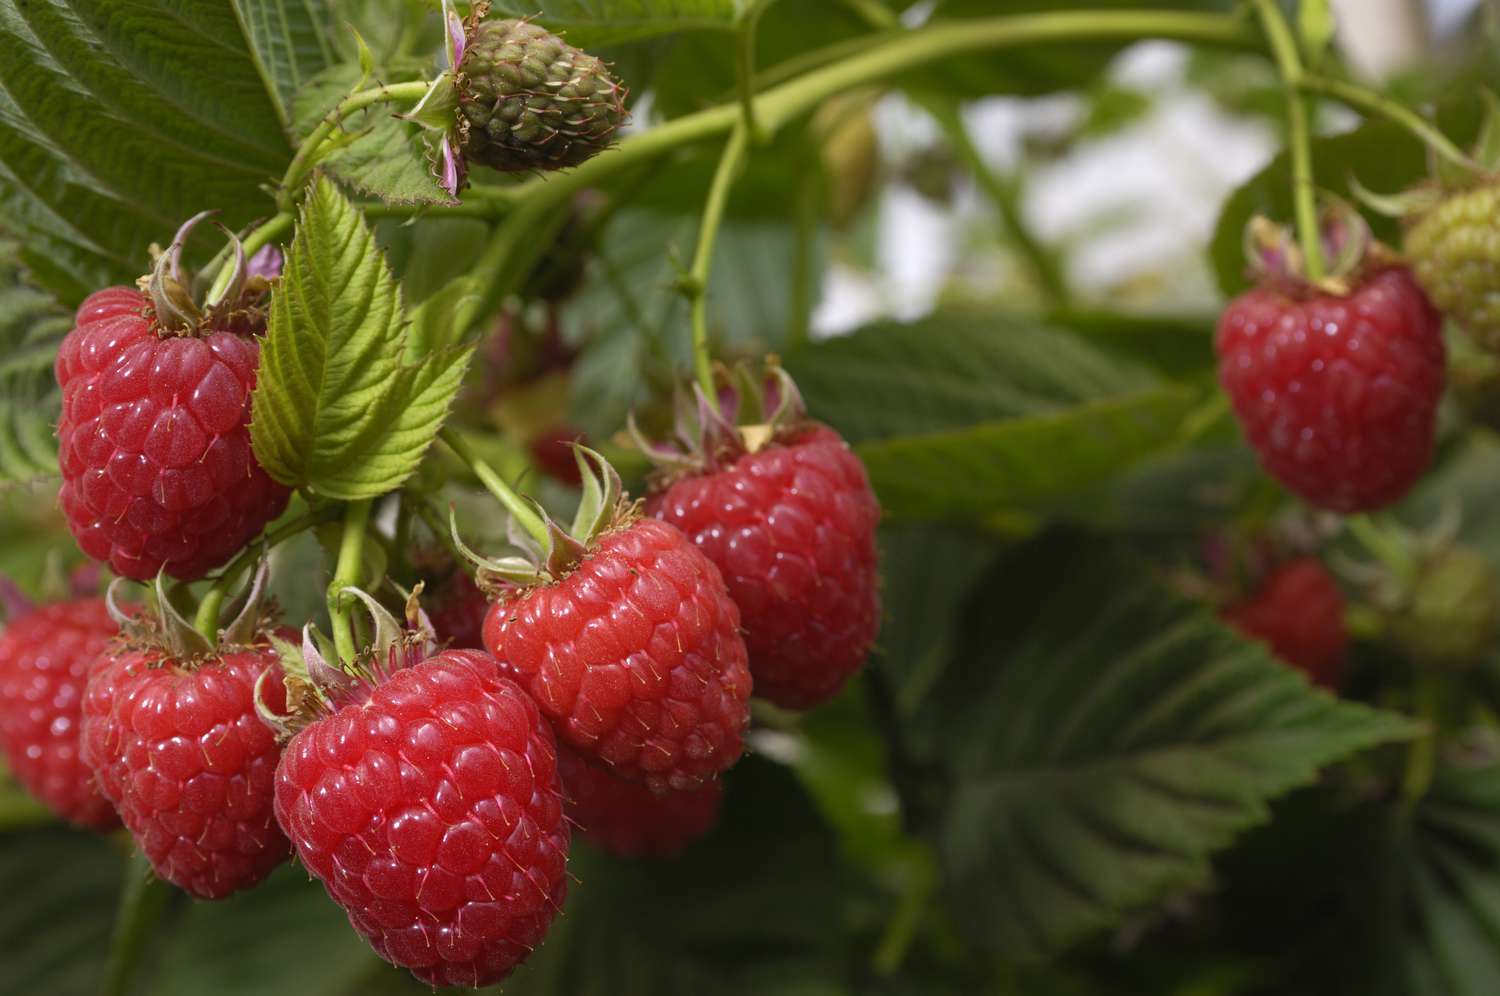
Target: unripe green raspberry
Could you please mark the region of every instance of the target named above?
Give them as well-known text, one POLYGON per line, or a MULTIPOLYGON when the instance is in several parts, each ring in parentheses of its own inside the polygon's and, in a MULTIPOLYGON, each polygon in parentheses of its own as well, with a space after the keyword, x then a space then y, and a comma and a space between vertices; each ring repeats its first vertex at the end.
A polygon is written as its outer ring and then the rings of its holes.
POLYGON ((1405 250, 1412 263, 1415 276, 1436 306, 1485 348, 1500 351, 1500 214, 1500 186, 1488 185, 1450 196, 1421 216, 1405 237, 1405 250))
POLYGON ((610 74, 603 61, 566 44, 561 38, 526 20, 504 19, 479 22, 467 41, 458 69, 457 87, 462 130, 462 152, 467 159, 503 171, 551 170, 578 165, 609 146, 624 117, 625 89, 610 74))
POLYGON ((1452 547, 1437 554, 1421 568, 1408 603, 1389 617, 1389 635, 1404 652, 1420 663, 1456 668, 1478 664, 1493 651, 1500 633, 1500 580, 1486 558, 1471 549, 1452 547))

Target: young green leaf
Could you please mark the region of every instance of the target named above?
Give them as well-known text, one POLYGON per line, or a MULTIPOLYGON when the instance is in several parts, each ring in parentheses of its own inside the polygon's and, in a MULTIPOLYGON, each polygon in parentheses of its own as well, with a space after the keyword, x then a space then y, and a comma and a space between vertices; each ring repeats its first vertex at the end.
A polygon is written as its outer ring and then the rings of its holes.
POLYGON ((424 351, 413 346, 400 292, 364 220, 329 180, 320 177, 309 189, 283 275, 273 292, 270 321, 253 402, 252 443, 261 463, 275 479, 346 501, 377 496, 398 487, 415 468, 444 420, 472 350, 436 337, 425 320, 418 326, 431 347, 424 351))
POLYGON ((1268 800, 1313 780, 1320 768, 1369 746, 1414 736, 1420 728, 1402 716, 1339 700, 1310 686, 1301 675, 1224 627, 1204 608, 1175 595, 1135 560, 1094 538, 1053 536, 1033 542, 998 564, 973 597, 953 659, 929 704, 944 724, 943 758, 955 782, 939 836, 949 889, 971 935, 1012 960, 1041 959, 1174 892, 1207 884, 1209 857, 1247 828, 1269 819, 1268 800))

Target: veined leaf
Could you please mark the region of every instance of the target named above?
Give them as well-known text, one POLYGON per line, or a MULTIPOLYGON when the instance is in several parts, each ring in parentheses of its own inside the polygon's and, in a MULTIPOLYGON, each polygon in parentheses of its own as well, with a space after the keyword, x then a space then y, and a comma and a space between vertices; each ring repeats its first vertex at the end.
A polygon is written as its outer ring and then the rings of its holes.
POLYGON ((955 786, 942 823, 941 848, 949 887, 972 935, 1014 960, 1040 959, 1175 891, 1207 884, 1209 856, 1245 829, 1269 819, 1268 800, 1313 779, 1321 767, 1366 747, 1415 735, 1418 727, 1403 717, 1335 699, 1220 624, 1207 610, 1174 594, 1131 559, 1088 538, 1048 537, 1030 544, 998 564, 970 603, 965 630, 931 705, 944 724, 945 755, 955 786))
POLYGON ((1197 405, 1198 391, 1174 385, 1116 399, 1094 402, 1061 412, 977 424, 964 429, 871 442, 856 447, 886 512, 893 517, 920 519, 964 519, 1060 500, 1096 485, 1150 455, 1167 449, 1179 438, 1181 422, 1197 405))
POLYGON ((49 295, 23 284, 19 268, 14 265, 15 245, 0 245, 0 484, 22 483, 57 473, 57 448, 54 429, 60 405, 60 392, 52 372, 58 342, 71 326, 69 315, 49 295))
POLYGON ((398 288, 362 217, 329 180, 320 177, 309 190, 283 274, 273 294, 270 322, 253 403, 252 444, 263 466, 275 479, 344 500, 374 497, 398 487, 415 468, 443 422, 472 350, 438 341, 423 356, 409 349, 410 332, 398 288))
POLYGON ((292 104, 297 95, 313 76, 334 62, 336 57, 329 36, 331 18, 324 0, 234 0, 235 8, 256 56, 258 65, 268 81, 283 125, 290 125, 292 104))
MULTIPOLYGON (((341 141, 319 158, 321 168, 357 193, 377 198, 386 203, 413 204, 454 204, 458 201, 441 186, 429 162, 418 127, 399 118, 389 106, 372 106, 345 119, 340 126, 341 141)), ((298 93, 293 108, 293 128, 299 136, 311 131, 340 100, 358 86, 362 73, 356 64, 338 64, 317 75, 298 93)), ((399 73, 382 77, 386 82, 395 82, 405 76, 399 73)))
POLYGON ((881 322, 798 351, 785 360, 815 416, 837 427, 852 443, 963 428, 979 422, 1065 411, 1081 403, 1135 393, 1157 386, 1161 381, 1146 367, 1110 355, 1068 331, 1009 314, 937 314, 912 323, 881 322))
POLYGON ((0 211, 22 246, 22 258, 38 281, 71 307, 99 286, 132 280, 146 268, 149 243, 166 243, 181 221, 204 208, 219 208, 222 222, 238 228, 272 207, 261 187, 278 177, 292 153, 276 105, 233 5, 216 0, 100 0, 84 5, 58 0, 0 0, 0 211))

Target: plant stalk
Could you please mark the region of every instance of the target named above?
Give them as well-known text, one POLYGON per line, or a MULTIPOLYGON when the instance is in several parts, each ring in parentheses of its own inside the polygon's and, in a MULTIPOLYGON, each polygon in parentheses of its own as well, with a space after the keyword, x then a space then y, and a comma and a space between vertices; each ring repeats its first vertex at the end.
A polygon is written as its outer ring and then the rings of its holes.
POLYGON ((336 518, 336 507, 330 506, 306 514, 266 535, 260 542, 249 545, 223 570, 200 601, 194 620, 194 628, 212 642, 217 640, 218 617, 228 593, 259 558, 279 544, 309 529, 336 518))
POLYGON ((1275 0, 1255 0, 1256 8, 1282 80, 1286 99, 1286 112, 1295 222, 1305 264, 1305 275, 1309 281, 1315 282, 1322 279, 1326 271, 1316 205, 1311 152, 1311 133, 1308 106, 1299 88, 1303 75, 1296 42, 1275 0))
POLYGON ((713 254, 731 188, 744 164, 749 142, 748 128, 743 121, 732 131, 718 164, 705 203, 699 236, 685 287, 691 298, 693 360, 696 379, 710 403, 716 403, 717 392, 714 383, 707 313, 708 285, 711 273, 713 254))
POLYGON ((529 535, 538 540, 545 550, 550 543, 549 531, 546 524, 536 510, 492 468, 474 452, 471 446, 451 428, 446 427, 439 432, 438 437, 471 471, 481 483, 506 509, 529 535))
POLYGON ((401 102, 414 103, 421 100, 431 86, 431 82, 418 80, 382 86, 356 92, 341 100, 300 144, 278 187, 277 203, 282 212, 289 212, 297 190, 315 163, 317 154, 323 143, 345 118, 360 110, 381 103, 401 102))
POLYGON ((348 503, 345 507, 344 526, 334 576, 327 593, 327 602, 332 632, 340 663, 347 663, 355 659, 357 649, 350 611, 350 600, 344 593, 344 588, 358 584, 361 579, 364 541, 373 503, 371 498, 348 503))
POLYGON ((171 895, 171 886, 156 877, 148 861, 140 850, 135 849, 126 863, 125 877, 110 945, 103 990, 106 996, 125 996, 132 991, 132 983, 150 939, 171 895))

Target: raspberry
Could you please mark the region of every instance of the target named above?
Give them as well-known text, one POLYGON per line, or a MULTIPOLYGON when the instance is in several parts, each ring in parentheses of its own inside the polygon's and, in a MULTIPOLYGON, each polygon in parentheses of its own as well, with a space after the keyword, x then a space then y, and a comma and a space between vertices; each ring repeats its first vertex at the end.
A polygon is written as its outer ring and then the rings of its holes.
POLYGON ((110 829, 120 824, 112 804, 97 791, 93 774, 80 755, 81 708, 88 679, 118 629, 101 598, 87 598, 45 605, 11 622, 0 640, 0 736, 11 772, 20 784, 62 819, 87 828, 110 829))
POLYGON ((1449 196, 1419 218, 1406 235, 1404 247, 1419 283, 1437 306, 1477 342, 1491 350, 1500 350, 1500 231, 1494 220, 1500 212, 1500 188, 1491 184, 1449 196))
POLYGON ((1348 636, 1344 621, 1345 598, 1332 577, 1316 558, 1304 557, 1284 563, 1269 574, 1256 591, 1222 611, 1225 621, 1251 638, 1265 642, 1276 656, 1306 674, 1314 683, 1335 691, 1342 678, 1348 636))
POLYGON ((625 89, 611 77, 604 62, 571 46, 539 26, 524 20, 500 19, 481 22, 469 30, 457 77, 462 152, 466 158, 504 172, 555 169, 578 165, 609 146, 624 117, 625 89))
POLYGON ((436 635, 446 646, 465 649, 481 649, 483 645, 481 635, 482 623, 489 604, 487 598, 470 577, 461 570, 455 569, 435 587, 427 605, 428 616, 436 635))
POLYGON ((301 860, 380 955, 432 985, 478 987, 499 982, 540 943, 564 897, 569 834, 563 814, 553 735, 533 704, 517 685, 498 675, 494 661, 482 652, 448 650, 392 674, 360 701, 310 724, 290 741, 276 775, 276 811, 301 860))
POLYGON ((1219 379, 1265 469, 1286 487, 1312 504, 1343 513, 1372 510, 1391 504, 1404 495, 1427 467, 1433 450, 1437 407, 1444 386, 1445 354, 1440 317, 1406 269, 1390 266, 1361 283, 1347 297, 1318 292, 1296 299, 1264 285, 1232 300, 1218 324, 1219 379))
POLYGON ((688 791, 657 794, 641 784, 616 777, 608 771, 581 758, 570 749, 561 748, 558 759, 568 816, 590 841, 609 853, 628 858, 675 856, 689 844, 709 831, 717 822, 723 794, 722 781, 715 779, 688 791))
MULTIPOLYGON (((279 752, 273 731, 258 718, 253 700, 256 681, 267 669, 278 667, 275 653, 266 645, 225 649, 213 658, 181 660, 160 649, 132 649, 107 657, 90 682, 83 703, 83 756, 158 875, 201 899, 217 899, 257 883, 288 855, 288 842, 273 820, 273 779, 279 752)), ((279 711, 283 692, 279 681, 263 682, 268 704, 279 711)))
POLYGON ((717 568, 674 527, 653 519, 636 519, 599 535, 570 573, 553 583, 503 590, 485 618, 483 640, 505 672, 531 693, 562 739, 622 777, 645 782, 654 791, 693 789, 732 765, 741 753, 751 685, 739 616, 717 568))
POLYGON ((745 455, 719 470, 678 479, 647 500, 647 512, 683 530, 719 568, 742 616, 756 695, 788 708, 804 709, 832 698, 867 659, 881 622, 875 532, 881 511, 860 461, 834 430, 815 424, 778 443, 745 455))
POLYGON ((583 433, 565 424, 555 424, 543 430, 529 441, 528 450, 532 459, 542 471, 555 480, 573 487, 579 487, 583 484, 582 474, 575 459, 572 444, 582 440, 583 433))
POLYGON ((63 482, 59 501, 81 549, 125 577, 148 580, 162 570, 179 579, 193 580, 226 561, 283 511, 290 491, 267 476, 252 454, 248 426, 259 348, 253 334, 264 330, 261 325, 207 327, 192 334, 173 334, 158 325, 147 294, 133 288, 112 287, 91 295, 78 310, 75 328, 63 339, 54 369, 64 395, 58 431, 63 482))

